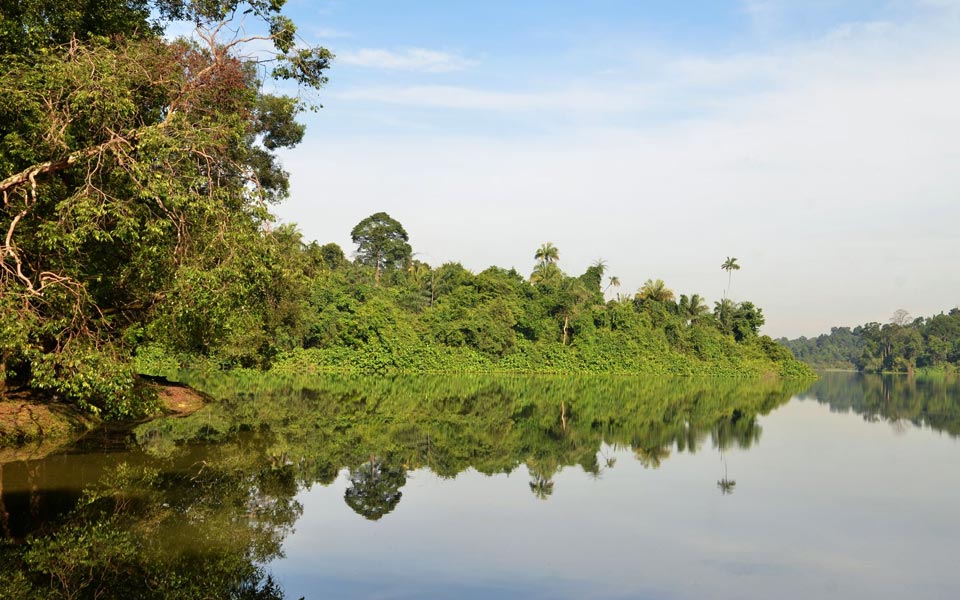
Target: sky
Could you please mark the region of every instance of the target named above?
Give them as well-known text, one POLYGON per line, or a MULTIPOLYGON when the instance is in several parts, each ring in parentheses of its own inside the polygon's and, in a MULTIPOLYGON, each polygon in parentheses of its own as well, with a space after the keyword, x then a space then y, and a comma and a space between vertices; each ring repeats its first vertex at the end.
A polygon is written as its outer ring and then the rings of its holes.
POLYGON ((560 248, 560 268, 575 275, 600 258, 622 282, 620 293, 632 293, 649 278, 661 278, 678 294, 699 293, 712 301, 722 298, 729 279, 719 266, 730 255, 743 266, 733 274, 730 297, 759 304, 767 318, 763 331, 772 336, 819 335, 834 326, 887 321, 898 308, 927 317, 960 305, 960 109, 960 0, 525 1, 424 2, 288 0, 288 10, 305 42, 327 46, 337 55, 318 99, 324 108, 304 116, 308 129, 303 144, 281 155, 291 178, 291 198, 274 210, 282 222, 296 222, 307 240, 338 243, 351 254, 350 229, 365 216, 384 210, 405 226, 417 258, 432 265, 458 261, 476 273, 493 264, 530 272, 536 247, 548 241, 560 248))

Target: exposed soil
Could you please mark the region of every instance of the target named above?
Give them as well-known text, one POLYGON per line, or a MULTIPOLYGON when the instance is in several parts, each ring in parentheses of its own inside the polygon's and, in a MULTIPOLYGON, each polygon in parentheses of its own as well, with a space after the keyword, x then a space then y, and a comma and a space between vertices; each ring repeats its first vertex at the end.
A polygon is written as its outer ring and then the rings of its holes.
POLYGON ((170 383, 156 384, 157 393, 163 409, 167 416, 186 416, 195 412, 204 406, 209 400, 205 395, 187 386, 170 383))
POLYGON ((26 393, 13 393, 0 400, 0 463, 16 460, 40 458, 54 451, 83 433, 99 425, 100 420, 68 404, 54 402, 26 393))
MULTIPOLYGON (((0 464, 18 460, 27 460, 41 458, 76 440, 84 434, 102 424, 102 420, 88 413, 83 412, 72 404, 57 402, 26 392, 14 392, 0 397, 0 464)), ((187 386, 163 381, 157 381, 150 384, 155 389, 161 405, 161 414, 156 416, 181 417, 194 413, 210 401, 207 396, 187 386)))

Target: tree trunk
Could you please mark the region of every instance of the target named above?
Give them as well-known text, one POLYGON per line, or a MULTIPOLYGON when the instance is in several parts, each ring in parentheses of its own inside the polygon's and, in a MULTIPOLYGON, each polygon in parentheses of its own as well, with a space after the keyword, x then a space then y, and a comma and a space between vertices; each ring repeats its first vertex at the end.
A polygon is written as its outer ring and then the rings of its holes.
POLYGON ((7 373, 6 368, 6 355, 0 355, 0 397, 4 396, 6 389, 6 377, 7 373))
POLYGON ((568 331, 569 315, 565 315, 564 320, 563 326, 562 345, 565 346, 567 342, 568 336, 568 331))

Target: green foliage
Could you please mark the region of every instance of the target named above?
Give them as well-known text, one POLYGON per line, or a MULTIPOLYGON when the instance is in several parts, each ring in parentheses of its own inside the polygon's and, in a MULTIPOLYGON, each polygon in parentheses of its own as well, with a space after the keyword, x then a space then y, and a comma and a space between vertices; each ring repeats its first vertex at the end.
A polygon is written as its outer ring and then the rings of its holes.
POLYGON ((135 416, 151 409, 151 399, 140 397, 129 358, 139 344, 161 347, 166 355, 212 357, 224 365, 260 366, 277 354, 303 344, 307 282, 314 266, 301 252, 299 234, 287 227, 271 231, 266 205, 286 197, 289 182, 273 151, 299 143, 305 129, 294 120, 304 106, 299 100, 263 93, 256 62, 244 57, 244 46, 253 40, 216 38, 244 14, 264 21, 272 33, 278 75, 310 88, 322 84, 330 56, 324 48, 300 50, 293 45, 295 27, 281 12, 283 1, 176 2, 72 2, 60 3, 16 2, 0 13, 0 53, 5 61, 0 83, 0 189, 4 199, 0 214, 0 390, 7 381, 55 394, 92 411, 115 417, 135 416), (199 43, 163 38, 163 28, 170 19, 188 19, 204 32, 199 43), (298 260, 286 260, 291 247, 298 260))
POLYGON ((296 347, 278 354, 271 367, 278 372, 346 371, 351 372, 542 372, 703 374, 755 376, 766 373, 808 377, 811 371, 758 331, 763 322, 762 312, 750 302, 736 303, 726 299, 722 305, 730 314, 711 318, 700 295, 683 296, 679 305, 666 297, 663 281, 650 283, 660 291, 644 300, 604 302, 601 288, 603 264, 590 266, 580 278, 565 275, 551 257, 557 248, 545 245, 538 266, 557 270, 552 279, 525 281, 518 273, 494 267, 475 275, 454 262, 435 268, 417 261, 404 271, 396 270, 376 287, 364 275, 364 265, 348 264, 314 281, 310 307, 303 318, 307 332, 303 350, 296 347))
POLYGON ((351 232, 351 239, 357 246, 356 256, 359 263, 374 268, 376 281, 380 281, 381 271, 399 268, 409 261, 412 255, 408 234, 400 223, 384 212, 379 212, 367 217, 357 224, 351 232))
POLYGON ((295 24, 283 14, 283 0, 175 0, 42 3, 25 0, 5 9, 0 20, 1 93, 0 116, 0 335, 0 392, 10 383, 71 401, 90 411, 117 419, 148 414, 155 404, 137 383, 136 374, 170 373, 180 366, 202 364, 225 368, 342 369, 363 372, 406 371, 539 371, 754 374, 801 372, 789 357, 767 351, 757 337, 763 314, 746 301, 710 320, 696 294, 679 305, 660 279, 635 302, 605 302, 601 287, 607 266, 600 260, 577 277, 562 272, 557 248, 548 242, 535 251, 536 266, 529 282, 514 271, 494 267, 475 275, 456 263, 434 267, 413 259, 407 231, 383 211, 365 218, 350 232, 358 251, 352 264, 336 244, 305 244, 295 226, 274 227, 268 206, 287 197, 290 185, 275 152, 301 142, 305 128, 295 120, 307 103, 266 93, 262 63, 244 50, 255 38, 222 39, 244 19, 258 19, 272 45, 273 76, 314 90, 324 83, 332 55, 324 48, 297 48, 295 24), (163 28, 173 20, 192 22, 199 28, 194 41, 165 38, 163 28))
POLYGON ((911 321, 904 311, 886 324, 870 323, 853 328, 834 327, 831 333, 808 339, 804 337, 793 340, 781 339, 777 341, 788 348, 801 360, 819 368, 855 369, 866 372, 913 372, 918 370, 955 371, 960 367, 960 309, 954 308, 946 314, 942 313, 926 319, 922 318, 911 321))

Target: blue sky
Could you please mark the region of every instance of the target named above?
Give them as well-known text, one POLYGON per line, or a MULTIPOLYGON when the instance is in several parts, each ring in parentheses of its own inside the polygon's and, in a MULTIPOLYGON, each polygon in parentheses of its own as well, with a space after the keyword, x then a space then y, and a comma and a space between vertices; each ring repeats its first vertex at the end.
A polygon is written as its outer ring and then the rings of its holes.
POLYGON ((364 216, 383 209, 405 224, 418 257, 434 265, 455 260, 476 271, 494 264, 530 271, 536 246, 550 240, 561 249, 561 266, 574 275, 602 257, 630 294, 648 278, 662 278, 679 293, 700 293, 719 300, 727 281, 719 266, 727 255, 737 256, 744 268, 734 276, 732 297, 763 306, 770 335, 815 335, 834 325, 886 320, 899 307, 920 317, 960 304, 960 278, 954 274, 960 253, 960 169, 960 4, 957 0, 669 2, 311 2, 291 0, 288 7, 305 40, 330 47, 336 54, 320 112, 307 115, 308 139, 282 157, 292 177, 292 197, 276 210, 281 219, 298 223, 307 239, 338 242, 350 252, 349 231, 364 216))

